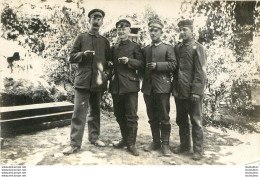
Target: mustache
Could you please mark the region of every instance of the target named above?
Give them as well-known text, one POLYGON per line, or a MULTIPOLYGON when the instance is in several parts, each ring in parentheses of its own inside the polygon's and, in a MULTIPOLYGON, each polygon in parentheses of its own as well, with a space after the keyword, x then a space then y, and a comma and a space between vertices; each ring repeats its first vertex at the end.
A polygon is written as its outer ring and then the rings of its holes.
POLYGON ((95 23, 94 22, 93 26, 97 27, 101 26, 99 24, 95 23))

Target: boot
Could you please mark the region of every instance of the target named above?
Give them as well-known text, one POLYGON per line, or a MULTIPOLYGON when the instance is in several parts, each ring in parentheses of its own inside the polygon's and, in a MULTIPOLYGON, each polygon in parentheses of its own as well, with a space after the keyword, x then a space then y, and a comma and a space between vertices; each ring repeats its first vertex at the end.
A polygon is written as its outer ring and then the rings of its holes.
POLYGON ((127 127, 122 125, 118 125, 120 126, 120 128, 122 139, 119 143, 113 144, 114 147, 120 149, 118 148, 123 148, 127 146, 127 127))
POLYGON ((135 156, 139 156, 139 153, 135 145, 137 133, 137 127, 128 127, 128 139, 127 148, 130 153, 135 156))
POLYGON ((202 153, 200 152, 194 152, 192 158, 193 160, 198 161, 202 159, 203 157, 202 153))
POLYGON ((152 123, 150 127, 151 127, 151 128, 153 140, 153 142, 148 145, 149 146, 144 147, 144 151, 149 152, 154 151, 152 150, 157 150, 161 148, 160 133, 159 124, 153 125, 152 123))
POLYGON ((79 152, 80 148, 79 146, 75 146, 71 145, 69 146, 63 150, 63 154, 66 155, 68 155, 79 152))
POLYGON ((115 144, 113 144, 113 148, 114 147, 118 149, 126 147, 127 145, 126 141, 123 139, 122 140, 115 144))
POLYGON ((139 156, 139 153, 135 145, 129 145, 127 148, 130 153, 135 156, 139 156))
POLYGON ((185 147, 181 145, 182 146, 177 147, 173 149, 173 153, 178 154, 186 154, 190 152, 190 148, 185 147))
POLYGON ((153 142, 151 143, 147 146, 144 147, 144 151, 149 152, 157 150, 161 148, 161 142, 157 143, 153 142))
POLYGON ((179 127, 180 144, 180 147, 176 148, 174 151, 174 153, 178 154, 182 154, 185 153, 183 154, 190 152, 191 146, 191 140, 190 131, 189 127, 179 127))
POLYGON ((106 145, 104 142, 98 139, 96 141, 92 141, 91 144, 95 145, 97 147, 105 147, 106 145))
POLYGON ((162 139, 162 154, 167 157, 171 156, 170 146, 169 145, 169 141, 171 129, 171 125, 162 125, 161 129, 162 139))
POLYGON ((169 144, 163 144, 162 147, 162 154, 167 157, 170 157, 171 155, 170 147, 169 144))

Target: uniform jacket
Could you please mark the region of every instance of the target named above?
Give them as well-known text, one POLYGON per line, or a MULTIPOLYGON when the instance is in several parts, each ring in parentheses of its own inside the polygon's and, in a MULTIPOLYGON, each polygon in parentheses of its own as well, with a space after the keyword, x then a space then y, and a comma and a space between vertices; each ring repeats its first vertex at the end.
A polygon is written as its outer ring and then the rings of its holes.
POLYGON ((112 55, 112 60, 114 64, 114 67, 109 89, 112 94, 121 94, 133 92, 137 92, 141 89, 140 88, 139 78, 137 74, 137 70, 141 70, 144 66, 142 52, 140 46, 136 43, 129 40, 125 40, 127 41, 122 41, 119 43, 113 46, 111 51, 112 55), (118 58, 122 58, 120 57, 128 57, 129 59, 128 63, 127 64, 123 64, 118 62, 118 58))
POLYGON ((70 55, 70 60, 69 58, 70 63, 78 63, 78 68, 76 72, 74 83, 74 88, 81 88, 88 89, 94 91, 101 91, 107 89, 107 77, 105 73, 107 69, 107 61, 110 60, 110 48, 109 41, 104 37, 98 34, 94 34, 90 32, 86 32, 78 35, 75 40, 70 55), (91 55, 86 56, 82 53, 87 50, 95 51, 95 55, 91 56, 91 55))
POLYGON ((181 99, 186 99, 190 98, 191 94, 196 94, 201 96, 202 97, 204 92, 206 79, 206 55, 205 51, 203 47, 200 43, 193 41, 189 41, 191 42, 185 43, 187 44, 179 43, 175 46, 175 52, 178 64, 178 68, 176 71, 174 75, 173 86, 173 95, 178 98, 181 99))
POLYGON ((173 46, 170 45, 163 42, 161 42, 157 44, 153 44, 149 45, 143 49, 143 53, 145 60, 145 65, 146 67, 146 63, 152 62, 156 62, 157 66, 155 70, 151 71, 145 68, 144 71, 144 76, 142 88, 142 92, 150 96, 151 92, 156 93, 171 93, 171 74, 175 69, 177 65, 177 61, 176 60, 173 46))

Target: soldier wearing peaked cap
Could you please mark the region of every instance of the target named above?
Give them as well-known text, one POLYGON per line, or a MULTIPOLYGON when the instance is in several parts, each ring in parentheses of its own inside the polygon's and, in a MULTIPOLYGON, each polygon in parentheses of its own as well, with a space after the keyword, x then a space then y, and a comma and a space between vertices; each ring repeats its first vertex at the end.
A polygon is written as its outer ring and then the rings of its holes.
POLYGON ((155 28, 162 29, 164 27, 160 20, 158 19, 153 19, 149 21, 148 24, 149 28, 152 29, 150 28, 155 28))
POLYGON ((173 46, 172 46, 161 41, 161 38, 163 25, 159 20, 155 19, 148 22, 150 35, 152 43, 143 49, 143 53, 145 61, 144 78, 142 87, 142 91, 144 94, 144 98, 146 105, 149 122, 151 129, 152 134, 153 142, 144 148, 145 152, 146 151, 156 150, 162 148, 162 152, 164 156, 170 156, 171 154, 169 143, 171 128, 169 113, 170 109, 171 78, 170 77, 171 74, 175 69, 177 65, 173 46))
POLYGON ((98 9, 93 9, 88 13, 90 28, 88 32, 79 34, 75 39, 70 55, 69 63, 74 63, 78 64, 78 68, 76 72, 74 83, 75 92, 74 111, 71 122, 70 146, 66 148, 63 152, 65 154, 71 154, 79 151, 81 146, 83 137, 88 108, 90 108, 88 119, 88 138, 91 143, 97 146, 106 146, 99 138, 100 132, 100 105, 101 97, 103 93, 107 88, 107 81, 110 73, 107 67, 107 63, 110 59, 110 45, 108 40, 104 37, 99 34, 99 30, 103 23, 103 18, 105 14, 102 10, 98 9))
POLYGON ((99 16, 103 18, 105 17, 105 12, 103 10, 99 9, 93 9, 88 13, 88 17, 90 18, 94 16, 99 16))
POLYGON ((128 36, 131 31, 131 23, 125 19, 120 19, 116 24, 117 32, 119 39, 119 43, 112 47, 112 59, 114 66, 112 77, 110 84, 109 90, 112 95, 114 108, 114 113, 120 129, 122 137, 122 140, 118 143, 113 145, 116 148, 122 148, 126 146, 130 153, 136 156, 140 155, 135 145, 137 133, 138 125, 137 106, 138 108, 138 93, 140 89, 140 84, 139 79, 137 74, 137 70, 141 70, 143 67, 143 61, 142 52, 140 46, 136 43, 129 41, 128 36))
POLYGON ((124 28, 129 27, 130 28, 131 27, 131 23, 127 20, 126 19, 122 19, 117 22, 116 23, 116 28, 124 28))
POLYGON ((202 100, 203 98, 206 79, 206 56, 205 51, 202 45, 197 42, 193 40, 193 22, 190 20, 181 20, 178 24, 180 31, 180 37, 182 40, 182 42, 177 44, 175 48, 176 57, 178 62, 178 69, 176 70, 173 82, 173 94, 175 98, 177 114, 176 119, 177 125, 179 126, 180 146, 173 151, 176 153, 185 153, 190 151, 191 146, 191 142, 189 122, 188 115, 191 121, 192 127, 193 155, 193 160, 200 160, 203 156, 203 146, 202 115, 202 100))

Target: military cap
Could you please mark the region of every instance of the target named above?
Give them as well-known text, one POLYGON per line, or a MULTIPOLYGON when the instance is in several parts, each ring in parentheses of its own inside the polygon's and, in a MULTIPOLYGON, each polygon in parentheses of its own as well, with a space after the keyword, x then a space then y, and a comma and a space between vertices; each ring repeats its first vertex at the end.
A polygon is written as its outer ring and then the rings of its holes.
POLYGON ((126 19, 123 19, 119 20, 116 24, 116 28, 118 27, 122 27, 120 28, 125 27, 131 27, 131 23, 127 20, 126 19))
POLYGON ((162 29, 164 27, 160 20, 158 19, 153 19, 149 21, 148 26, 152 28, 158 28, 162 29))
POLYGON ((179 20, 178 27, 193 27, 193 21, 191 20, 181 20, 180 22, 179 20))
POLYGON ((92 9, 88 14, 89 19, 92 15, 96 16, 94 15, 98 15, 102 17, 105 17, 105 12, 103 10, 99 9, 92 9))

